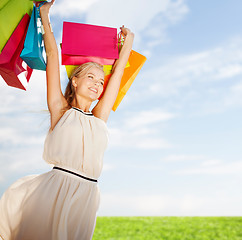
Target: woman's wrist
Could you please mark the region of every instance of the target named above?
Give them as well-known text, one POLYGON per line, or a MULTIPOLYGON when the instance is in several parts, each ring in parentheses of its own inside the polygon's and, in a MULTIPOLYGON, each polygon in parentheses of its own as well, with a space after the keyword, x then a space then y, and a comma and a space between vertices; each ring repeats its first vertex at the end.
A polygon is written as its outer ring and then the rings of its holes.
POLYGON ((41 18, 48 18, 49 20, 49 11, 43 10, 40 9, 40 14, 41 18))
POLYGON ((123 44, 128 43, 132 44, 134 39, 134 33, 130 32, 125 36, 124 42, 125 43, 123 44))
POLYGON ((130 31, 126 36, 125 38, 128 38, 126 37, 130 38, 134 38, 134 33, 130 31))
POLYGON ((50 21, 48 11, 42 11, 41 13, 40 11, 40 15, 42 24, 41 27, 43 36, 48 30, 49 29, 52 33, 53 31, 50 21))

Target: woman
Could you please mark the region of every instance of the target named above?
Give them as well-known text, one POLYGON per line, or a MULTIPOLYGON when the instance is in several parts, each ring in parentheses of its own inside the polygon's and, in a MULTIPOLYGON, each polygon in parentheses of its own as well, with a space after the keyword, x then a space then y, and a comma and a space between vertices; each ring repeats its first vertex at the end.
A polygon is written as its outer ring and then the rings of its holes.
POLYGON ((115 63, 110 80, 104 93, 100 100, 91 111, 89 109, 93 101, 97 100, 103 91, 104 76, 103 67, 96 63, 87 63, 80 66, 74 71, 66 88, 64 96, 61 91, 58 51, 48 16, 50 7, 54 4, 54 0, 40 7, 40 13, 45 33, 44 38, 47 60, 46 76, 47 80, 47 101, 51 119, 51 125, 45 141, 43 157, 48 163, 55 165, 52 171, 36 176, 27 176, 17 181, 5 192, 0 201, 0 236, 5 240, 13 239, 22 240, 52 239, 56 240, 91 239, 93 234, 99 202, 99 193, 97 183, 102 167, 102 157, 107 144, 107 130, 106 123, 117 96, 124 69, 129 57, 132 46, 134 35, 129 29, 121 27, 122 34, 126 37, 118 59, 115 63))

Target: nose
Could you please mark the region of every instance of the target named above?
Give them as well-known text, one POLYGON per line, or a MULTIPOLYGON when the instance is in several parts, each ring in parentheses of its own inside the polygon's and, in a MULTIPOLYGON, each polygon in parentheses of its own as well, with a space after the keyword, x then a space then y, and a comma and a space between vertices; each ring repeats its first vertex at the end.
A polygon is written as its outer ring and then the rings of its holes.
POLYGON ((95 85, 99 85, 98 86, 102 84, 98 81, 95 81, 95 85))

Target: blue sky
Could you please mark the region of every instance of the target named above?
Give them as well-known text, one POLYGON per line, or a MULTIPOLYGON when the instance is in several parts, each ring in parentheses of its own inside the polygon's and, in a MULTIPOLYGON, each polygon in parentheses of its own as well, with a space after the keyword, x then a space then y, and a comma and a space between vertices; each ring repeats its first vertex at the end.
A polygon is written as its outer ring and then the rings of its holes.
MULTIPOLYGON (((57 41, 61 42, 62 21, 81 22, 106 26, 119 27, 123 24, 131 29, 136 34, 133 49, 147 56, 147 61, 116 112, 111 114, 108 124, 110 135, 110 142, 104 158, 104 168, 100 179, 101 201, 98 215, 126 215, 191 216, 237 216, 242 214, 242 194, 241 190, 242 174, 242 153, 241 149, 242 137, 242 43, 241 16, 242 2, 238 0, 231 1, 217 0, 213 1, 203 0, 192 1, 178 0, 121 1, 103 0, 67 1, 57 0, 51 11, 51 19, 57 41)), ((44 139, 49 125, 49 117, 46 111, 46 96, 45 73, 40 71, 34 71, 27 92, 8 87, 2 80, 0 86, 1 93, 0 120, 0 195, 14 181, 25 175, 42 173, 51 169, 42 159, 44 139)), ((66 83, 65 71, 62 66, 61 73, 63 90, 66 83)))

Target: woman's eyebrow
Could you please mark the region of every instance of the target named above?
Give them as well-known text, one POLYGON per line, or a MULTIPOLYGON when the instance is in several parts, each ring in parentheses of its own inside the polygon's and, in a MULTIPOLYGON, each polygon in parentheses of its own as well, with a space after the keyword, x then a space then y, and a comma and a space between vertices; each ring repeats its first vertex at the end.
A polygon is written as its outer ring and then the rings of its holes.
MULTIPOLYGON (((91 73, 86 73, 88 74, 92 74, 90 75, 96 76, 96 75, 90 72, 91 73)), ((102 78, 99 79, 102 80, 104 83, 104 79, 102 78)))
POLYGON ((90 72, 86 74, 91 74, 95 76, 95 74, 94 74, 90 72))

